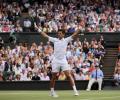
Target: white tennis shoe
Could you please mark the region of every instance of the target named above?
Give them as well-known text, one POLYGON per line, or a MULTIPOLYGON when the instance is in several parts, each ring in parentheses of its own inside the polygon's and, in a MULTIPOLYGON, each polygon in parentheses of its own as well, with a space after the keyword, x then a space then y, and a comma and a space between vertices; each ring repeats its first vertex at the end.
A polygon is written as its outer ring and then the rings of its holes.
POLYGON ((76 92, 74 92, 75 97, 76 96, 79 96, 79 94, 77 90, 76 92))
POLYGON ((54 92, 50 92, 50 96, 57 98, 59 96, 54 92))

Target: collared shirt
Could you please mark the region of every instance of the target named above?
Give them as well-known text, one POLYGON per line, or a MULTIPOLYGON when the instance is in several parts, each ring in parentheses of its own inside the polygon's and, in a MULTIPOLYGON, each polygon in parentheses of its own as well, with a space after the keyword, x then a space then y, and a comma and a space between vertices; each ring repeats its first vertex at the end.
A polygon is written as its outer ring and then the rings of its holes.
POLYGON ((54 44, 54 55, 55 59, 60 60, 66 59, 66 52, 67 46, 70 41, 72 41, 72 37, 70 36, 71 37, 64 38, 60 40, 57 38, 49 37, 49 41, 53 42, 54 44))
POLYGON ((97 78, 98 80, 99 78, 103 78, 104 76, 102 70, 99 69, 97 69, 97 74, 96 74, 96 70, 93 71, 93 72, 91 73, 91 78, 97 78), (97 75, 97 76, 96 76, 97 75))

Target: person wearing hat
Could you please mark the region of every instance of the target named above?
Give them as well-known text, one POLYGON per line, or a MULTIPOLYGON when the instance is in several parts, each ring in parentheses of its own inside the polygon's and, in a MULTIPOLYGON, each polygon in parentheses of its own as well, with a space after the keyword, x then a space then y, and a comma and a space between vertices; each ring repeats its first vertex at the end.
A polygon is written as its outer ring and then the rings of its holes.
POLYGON ((101 90, 103 80, 104 74, 103 76, 103 72, 99 67, 99 65, 96 65, 95 68, 96 69, 91 72, 91 76, 86 90, 89 91, 90 91, 92 86, 96 81, 98 83, 99 87, 98 89, 101 90))

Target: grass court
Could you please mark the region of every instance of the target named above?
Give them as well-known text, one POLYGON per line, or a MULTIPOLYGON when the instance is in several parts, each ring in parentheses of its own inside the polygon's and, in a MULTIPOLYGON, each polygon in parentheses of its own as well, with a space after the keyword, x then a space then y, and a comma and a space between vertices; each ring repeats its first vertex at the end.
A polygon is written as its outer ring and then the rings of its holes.
POLYGON ((93 90, 88 92, 88 91, 83 90, 79 90, 80 95, 79 96, 75 96, 73 95, 73 91, 61 90, 56 90, 56 91, 59 96, 58 98, 54 98, 49 96, 49 91, 0 91, 0 100, 120 100, 120 90, 105 90, 99 91, 93 90))

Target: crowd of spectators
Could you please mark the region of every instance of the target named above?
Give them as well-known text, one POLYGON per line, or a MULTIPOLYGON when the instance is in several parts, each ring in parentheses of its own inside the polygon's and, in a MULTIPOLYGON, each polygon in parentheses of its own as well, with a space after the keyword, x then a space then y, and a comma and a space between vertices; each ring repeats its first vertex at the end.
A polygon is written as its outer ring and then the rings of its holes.
MULTIPOLYGON (((60 29, 65 29, 67 33, 72 33, 78 28, 83 32, 120 32, 120 0, 0 0, 0 32, 35 32, 34 24, 37 24, 40 30, 46 32, 56 32, 60 29)), ((18 81, 37 80, 50 80, 51 76, 51 63, 53 52, 53 48, 49 40, 45 46, 42 42, 38 45, 34 42, 31 46, 26 43, 21 43, 14 48, 8 47, 4 48, 0 42, 0 80, 18 81)), ((89 43, 86 38, 82 43, 78 38, 76 41, 71 42, 68 46, 66 55, 73 75, 76 80, 88 80, 91 71, 94 70, 94 66, 97 64, 101 64, 101 60, 105 52, 103 44, 103 38, 101 35, 101 40, 97 41, 94 37, 89 43)), ((120 76, 120 54, 119 52, 117 63, 116 61, 116 66, 115 70, 114 79, 118 79, 120 76)), ((64 80, 67 78, 62 71, 58 76, 58 80, 64 80)))
POLYGON ((12 28, 13 29, 17 32, 25 31, 29 32, 30 31, 34 31, 34 23, 38 23, 37 24, 42 31, 47 32, 57 32, 57 30, 63 28, 67 30, 67 32, 74 32, 78 27, 80 28, 82 32, 119 32, 120 30, 120 1, 118 0, 3 0, 1 1, 0 10, 0 32, 10 32, 12 28), (27 17, 24 18, 24 13, 26 13, 27 17), (11 1, 16 1, 14 2, 9 2, 11 1))
MULTIPOLYGON (((53 53, 54 49, 53 50, 53 46, 49 41, 45 44, 44 45, 41 41, 40 44, 33 43, 32 45, 28 45, 27 43, 21 43, 13 48, 9 47, 2 47, 0 51, 0 80, 13 81, 21 81, 40 80, 50 80, 51 78, 51 61, 53 57, 53 53)), ((69 65, 71 69, 71 72, 75 79, 76 80, 89 80, 90 74, 92 70, 94 70, 95 65, 100 65, 102 57, 104 57, 105 52, 104 45, 103 47, 104 41, 102 35, 101 38, 97 40, 98 39, 93 38, 89 43, 86 38, 84 41, 80 41, 78 37, 75 41, 73 41, 67 46, 67 50, 66 55, 69 65)), ((58 74, 58 80, 65 80, 67 79, 63 72, 62 72, 58 74)))
POLYGON ((0 2, 0 32, 10 32, 14 30, 14 32, 19 32, 23 31, 21 26, 20 25, 20 17, 22 16, 21 13, 22 15, 21 9, 18 3, 16 2, 14 2, 10 4, 6 2, 0 2))

